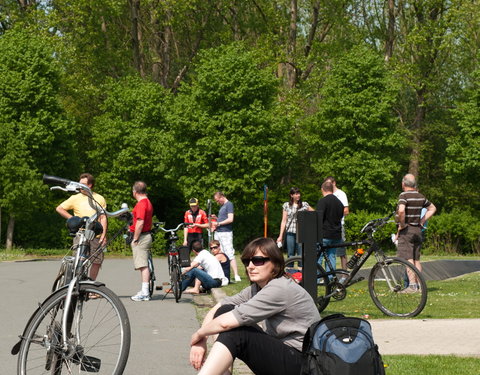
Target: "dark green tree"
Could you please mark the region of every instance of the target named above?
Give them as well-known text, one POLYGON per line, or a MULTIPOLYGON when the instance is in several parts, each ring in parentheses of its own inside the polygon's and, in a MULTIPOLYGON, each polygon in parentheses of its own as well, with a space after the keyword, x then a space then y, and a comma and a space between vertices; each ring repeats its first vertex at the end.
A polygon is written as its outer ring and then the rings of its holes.
POLYGON ((7 234, 7 248, 12 246, 16 218, 28 217, 41 205, 47 188, 41 188, 41 173, 62 173, 68 170, 76 170, 73 166, 76 161, 73 149, 74 143, 73 139, 74 127, 67 122, 59 102, 60 68, 55 59, 48 37, 18 27, 8 31, 0 37, 0 121, 0 206, 9 219, 7 234))
POLYGON ((365 209, 381 212, 388 210, 387 205, 394 192, 398 191, 398 176, 401 166, 405 161, 405 143, 404 138, 398 127, 396 118, 392 110, 397 94, 396 87, 381 58, 366 46, 359 46, 334 63, 323 87, 320 92, 321 98, 317 114, 308 120, 304 135, 312 168, 316 175, 317 183, 321 183, 326 176, 332 175, 337 178, 341 187, 348 193, 351 204, 355 209, 365 209))
POLYGON ((454 116, 457 121, 457 131, 455 135, 450 137, 447 152, 446 169, 449 178, 452 182, 454 186, 462 185, 462 189, 456 189, 455 194, 452 198, 450 204, 456 206, 461 205, 474 209, 479 207, 479 198, 478 181, 480 181, 480 75, 480 71, 476 71, 474 75, 476 81, 467 92, 466 98, 463 102, 459 102, 456 108, 452 111, 454 116))
POLYGON ((241 226, 240 222, 248 223, 250 230, 243 232, 245 236, 259 235, 261 231, 262 188, 265 183, 278 182, 285 166, 287 122, 279 116, 275 101, 277 83, 270 69, 262 68, 259 57, 240 43, 203 51, 195 67, 195 73, 190 84, 183 87, 177 99, 172 119, 175 140, 178 146, 176 177, 186 196, 196 196, 204 202, 217 190, 223 190, 236 205, 238 212, 237 229, 241 226), (256 225, 259 230, 251 230, 256 225))

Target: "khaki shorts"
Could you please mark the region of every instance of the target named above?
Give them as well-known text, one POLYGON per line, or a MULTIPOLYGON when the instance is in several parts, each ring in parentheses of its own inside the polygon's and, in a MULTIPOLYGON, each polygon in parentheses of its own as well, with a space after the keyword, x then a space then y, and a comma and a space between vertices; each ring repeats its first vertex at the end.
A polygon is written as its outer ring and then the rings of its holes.
POLYGON ((406 259, 420 260, 420 250, 422 242, 421 228, 419 227, 407 225, 407 227, 403 229, 399 232, 397 250, 397 256, 401 258, 406 259))
MULTIPOLYGON (((105 252, 101 251, 96 252, 96 251, 100 245, 99 237, 95 238, 89 242, 90 248, 90 255, 92 262, 92 264, 102 264, 104 259, 104 253, 105 252)), ((73 250, 73 255, 75 256, 79 241, 77 235, 74 239, 72 248, 73 250)))
POLYGON ((133 243, 131 245, 133 254, 134 266, 135 270, 137 270, 144 267, 148 267, 148 254, 151 248, 152 242, 152 237, 150 233, 141 233, 138 243, 131 242, 133 243))

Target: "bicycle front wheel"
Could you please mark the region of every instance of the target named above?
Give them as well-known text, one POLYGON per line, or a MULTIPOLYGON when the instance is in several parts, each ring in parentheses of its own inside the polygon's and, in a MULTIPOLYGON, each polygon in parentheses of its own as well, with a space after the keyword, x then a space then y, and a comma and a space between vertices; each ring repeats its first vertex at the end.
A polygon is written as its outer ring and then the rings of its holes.
POLYGON ((172 265, 170 277, 171 277, 171 285, 176 302, 178 303, 181 297, 182 292, 181 287, 181 273, 180 268, 176 262, 175 261, 172 265))
MULTIPOLYGON (((330 300, 330 297, 326 297, 329 293, 329 279, 324 269, 317 263, 317 300, 316 302, 319 312, 322 312, 327 306, 330 300)), ((302 281, 303 278, 302 257, 300 256, 289 257, 285 262, 285 273, 298 283, 302 281)))
POLYGON ((18 361, 17 374, 22 375, 30 375, 51 374, 58 375, 90 372, 119 375, 123 373, 128 358, 130 345, 130 326, 127 313, 122 303, 114 293, 104 286, 81 284, 78 293, 73 293, 70 313, 67 319, 67 344, 65 348, 62 331, 62 325, 64 306, 67 294, 67 288, 59 290, 48 298, 34 316, 28 326, 20 348, 18 361))
POLYGON ((370 295, 374 303, 384 314, 394 317, 413 317, 419 314, 425 306, 427 299, 427 289, 425 281, 418 269, 414 265, 407 261, 399 258, 386 258, 384 262, 378 262, 372 269, 369 278, 368 286, 370 295), (408 274, 414 275, 418 282, 418 288, 416 292, 411 292, 406 288, 408 285, 408 274))
POLYGON ((148 287, 149 291, 149 296, 152 297, 154 289, 155 289, 155 281, 156 279, 154 271, 153 261, 151 255, 148 258, 148 267, 150 276, 149 279, 149 283, 148 287))

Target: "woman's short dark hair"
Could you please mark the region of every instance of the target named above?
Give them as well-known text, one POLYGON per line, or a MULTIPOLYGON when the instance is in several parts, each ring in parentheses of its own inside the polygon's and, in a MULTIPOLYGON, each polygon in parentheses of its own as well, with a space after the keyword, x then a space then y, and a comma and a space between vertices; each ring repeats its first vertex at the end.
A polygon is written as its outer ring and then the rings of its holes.
MULTIPOLYGON (((299 188, 295 187, 291 187, 290 192, 290 197, 289 204, 291 207, 294 203, 293 195, 297 193, 301 194, 301 192, 299 188)), ((301 196, 298 202, 298 208, 300 208, 302 207, 302 203, 301 196)))
POLYGON ((248 259, 252 258, 259 249, 264 255, 270 259, 274 266, 274 278, 278 278, 284 275, 284 269, 285 264, 283 255, 281 251, 274 240, 270 238, 261 237, 254 240, 249 243, 245 248, 241 256, 242 261, 248 259))

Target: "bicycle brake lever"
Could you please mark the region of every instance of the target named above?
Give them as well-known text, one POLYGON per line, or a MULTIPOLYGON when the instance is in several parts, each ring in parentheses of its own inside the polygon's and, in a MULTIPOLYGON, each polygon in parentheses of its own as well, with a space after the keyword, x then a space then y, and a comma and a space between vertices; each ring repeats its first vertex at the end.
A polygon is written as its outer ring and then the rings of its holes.
POLYGON ((51 189, 49 190, 61 190, 67 192, 69 191, 65 188, 58 186, 54 186, 49 188, 51 189))

